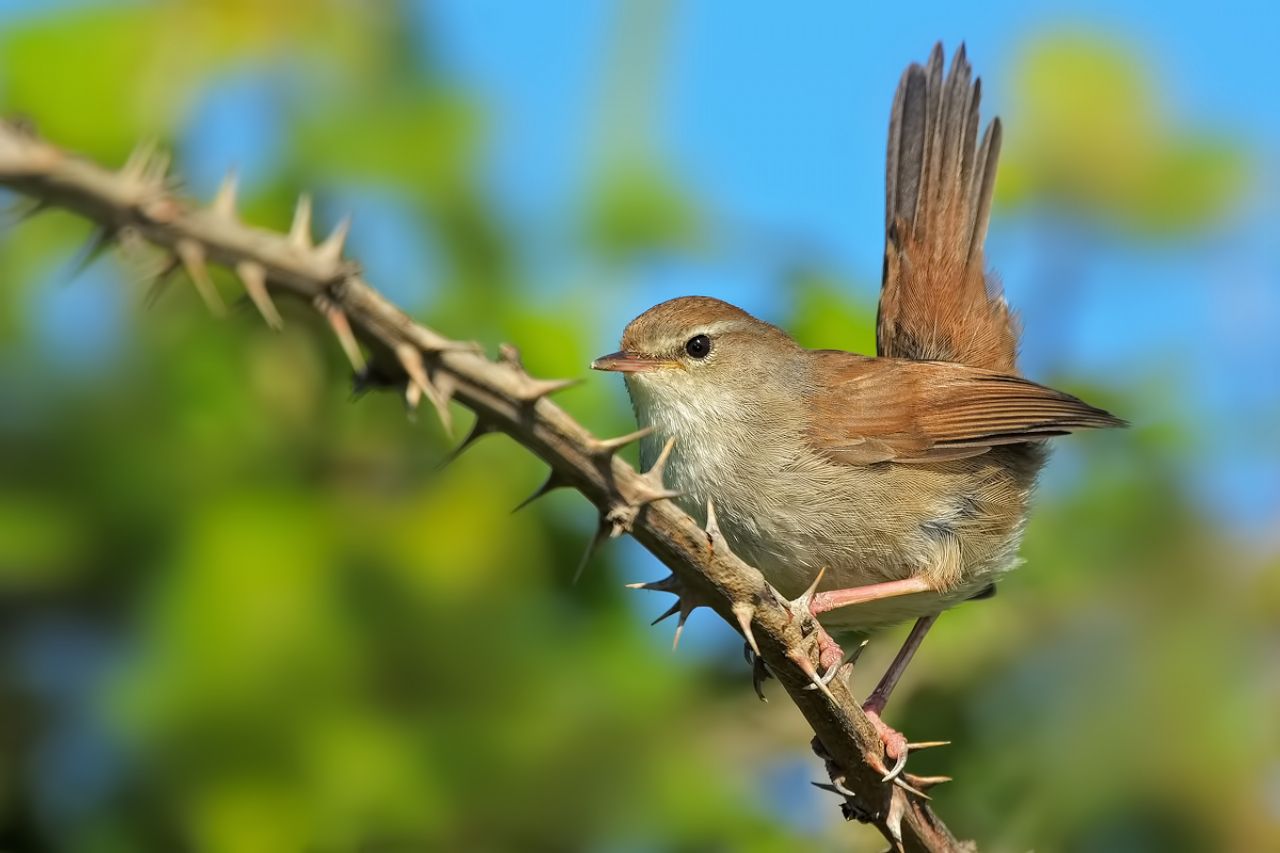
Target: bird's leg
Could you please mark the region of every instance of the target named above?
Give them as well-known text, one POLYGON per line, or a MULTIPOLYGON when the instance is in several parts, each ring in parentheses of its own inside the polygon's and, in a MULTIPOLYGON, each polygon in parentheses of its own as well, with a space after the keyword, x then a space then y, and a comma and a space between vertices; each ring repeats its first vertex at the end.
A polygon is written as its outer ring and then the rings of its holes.
MULTIPOLYGON (((886 756, 895 761, 893 769, 875 768, 885 774, 886 781, 897 777, 905 766, 910 746, 902 734, 883 722, 881 715, 890 696, 928 631, 937 619, 938 614, 932 614, 918 619, 899 651, 879 682, 863 705, 863 709, 877 730, 884 745, 886 756)), ((928 745, 940 745, 935 742, 928 745)))
MULTIPOLYGON (((938 617, 934 614, 918 620, 891 665, 864 704, 863 709, 875 727, 884 745, 885 755, 895 763, 891 769, 874 756, 869 756, 875 769, 884 774, 885 781, 898 780, 905 766, 909 750, 942 744, 938 742, 909 744, 903 735, 883 722, 881 714, 892 692, 929 629, 938 617)), ((924 578, 915 577, 857 587, 820 592, 816 591, 824 572, 820 572, 810 588, 792 603, 816 619, 820 614, 845 607, 899 596, 934 591, 933 585, 924 578)), ((824 687, 843 665, 838 645, 819 623, 817 639, 820 665, 828 671, 818 679, 824 687)))
MULTIPOLYGON (((818 592, 817 588, 826 572, 823 568, 805 592, 791 603, 793 612, 813 617, 817 634, 816 639, 820 669, 825 673, 819 678, 823 686, 830 682, 840 668, 853 661, 845 660, 842 648, 817 621, 820 614, 836 609, 877 600, 932 590, 932 586, 923 578, 911 578, 851 588, 818 592)), ((861 651, 861 647, 855 651, 854 656, 861 651)))
POLYGON ((913 577, 904 579, 849 588, 810 593, 809 607, 812 614, 816 616, 829 611, 845 607, 910 594, 934 591, 933 584, 921 577, 913 577))

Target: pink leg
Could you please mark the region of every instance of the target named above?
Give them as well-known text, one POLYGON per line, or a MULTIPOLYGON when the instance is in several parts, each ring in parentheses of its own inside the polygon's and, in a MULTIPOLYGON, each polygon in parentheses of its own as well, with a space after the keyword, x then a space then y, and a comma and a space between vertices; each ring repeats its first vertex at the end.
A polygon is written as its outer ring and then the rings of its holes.
MULTIPOLYGON (((912 746, 901 733, 886 725, 880 716, 892 692, 929 629, 938 617, 934 614, 918 620, 891 665, 864 704, 863 709, 876 729, 885 747, 885 753, 895 764, 890 770, 881 763, 876 769, 883 773, 886 781, 897 779, 905 766, 909 750, 912 746)), ((933 591, 932 585, 923 578, 916 577, 853 588, 816 592, 824 573, 820 571, 810 588, 794 603, 806 608, 814 616, 840 608, 899 596, 933 591)), ((839 647, 819 624, 818 644, 820 665, 827 670, 826 675, 815 675, 815 687, 824 687, 842 666, 839 647)), ((920 743, 915 748, 939 745, 939 743, 920 743)))
POLYGON ((903 735, 883 722, 881 715, 890 696, 928 631, 937 619, 938 613, 918 619, 901 648, 881 679, 864 704, 863 709, 877 730, 885 747, 885 755, 896 762, 892 769, 875 768, 885 773, 886 781, 899 775, 906 763, 908 752, 908 743, 903 735))
MULTIPOLYGON (((931 585, 922 578, 911 578, 846 589, 817 592, 817 588, 826 572, 825 568, 820 571, 808 590, 791 604, 806 610, 816 618, 819 614, 844 607, 887 598, 933 590, 931 585)), ((826 674, 816 676, 812 688, 824 689, 842 667, 844 661, 842 649, 819 623, 816 638, 819 655, 819 666, 826 674)))
POLYGON ((832 610, 854 605, 904 595, 932 591, 933 587, 924 578, 914 577, 901 580, 885 582, 858 587, 813 593, 810 603, 810 610, 815 616, 832 610))

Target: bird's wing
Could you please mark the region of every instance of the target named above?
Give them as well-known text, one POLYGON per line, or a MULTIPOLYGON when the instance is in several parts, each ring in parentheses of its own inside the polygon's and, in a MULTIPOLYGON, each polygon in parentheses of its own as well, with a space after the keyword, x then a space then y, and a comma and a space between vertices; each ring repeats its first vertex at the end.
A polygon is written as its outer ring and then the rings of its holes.
POLYGON ((811 360, 808 436, 811 446, 833 460, 854 466, 881 462, 918 463, 940 462, 978 455, 997 445, 1025 443, 1081 429, 1122 426, 1125 422, 1070 395, 1021 378, 952 363, 864 357, 838 351, 814 351, 811 360))

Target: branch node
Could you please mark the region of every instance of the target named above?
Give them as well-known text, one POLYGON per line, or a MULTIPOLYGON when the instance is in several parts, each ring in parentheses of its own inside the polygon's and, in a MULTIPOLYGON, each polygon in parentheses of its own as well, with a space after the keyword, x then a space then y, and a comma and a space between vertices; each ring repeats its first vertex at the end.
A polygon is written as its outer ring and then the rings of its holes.
POLYGON ((498 351, 498 362, 502 364, 507 364, 518 370, 524 371, 520 350, 514 345, 506 342, 499 344, 498 351))

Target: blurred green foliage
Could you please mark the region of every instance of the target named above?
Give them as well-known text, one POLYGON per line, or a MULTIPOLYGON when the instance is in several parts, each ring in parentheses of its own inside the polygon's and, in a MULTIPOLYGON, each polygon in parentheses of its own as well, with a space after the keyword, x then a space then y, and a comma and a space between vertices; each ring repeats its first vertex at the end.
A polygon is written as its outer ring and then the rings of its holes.
POLYGON ((1246 156, 1236 141, 1221 134, 1174 129, 1161 101, 1161 92, 1130 47, 1092 32, 1085 34, 1056 34, 1027 43, 1010 77, 1013 88, 1009 111, 1009 145, 1001 162, 999 189, 1003 202, 1035 201, 1065 208, 1143 234, 1185 234, 1214 223, 1237 202, 1247 175, 1246 156))
MULTIPOLYGON (((577 587, 568 580, 593 521, 580 496, 559 493, 515 516, 507 512, 541 480, 541 464, 504 438, 488 437, 443 472, 435 468, 450 444, 430 417, 411 424, 391 394, 351 404, 340 354, 314 317, 286 303, 286 331, 271 335, 248 309, 214 325, 187 288, 175 287, 147 314, 130 268, 113 259, 72 286, 101 288, 120 327, 108 359, 79 364, 36 318, 86 226, 56 213, 25 223, 0 244, 0 801, 0 849, 272 851, 293 850, 704 850, 880 849, 878 838, 840 823, 835 804, 804 792, 819 770, 799 715, 782 700, 763 707, 752 698, 746 669, 731 655, 669 656, 619 590, 619 545, 599 557, 577 587)), ((894 705, 905 731, 954 739, 951 749, 915 758, 919 770, 954 773, 961 781, 938 790, 937 807, 957 832, 983 840, 985 850, 1265 850, 1280 844, 1265 798, 1277 745, 1275 678, 1263 678, 1280 613, 1277 555, 1250 554, 1208 520, 1170 471, 1186 447, 1178 431, 1151 427, 1066 448, 1079 478, 1042 502, 1025 547, 1029 570, 990 603, 962 607, 942 620, 894 705)), ((270 55, 309 67, 308 84, 286 107, 285 169, 248 188, 247 217, 283 228, 298 191, 325 189, 354 182, 398 192, 443 250, 438 290, 413 308, 455 337, 518 342, 536 375, 580 373, 599 297, 582 288, 550 304, 521 266, 521 248, 482 189, 483 109, 408 43, 398 4, 220 2, 127 5, 31 19, 0 37, 6 112, 25 112, 56 141, 116 164, 141 136, 177 142, 195 96, 223 70, 270 55)), ((1170 138, 1124 48, 1078 40, 1029 47, 1015 110, 1029 124, 1002 180, 1004 200, 1063 204, 1151 229, 1194 229, 1238 187, 1243 162, 1220 140, 1170 138)), ((691 194, 645 158, 607 162, 586 203, 583 254, 620 266, 649 253, 700 245, 706 226, 691 194)), ((791 326, 807 344, 871 351, 873 312, 828 270, 799 270, 790 282, 791 326)), ((615 389, 593 382, 562 396, 568 409, 601 434, 625 432, 630 418, 615 389)), ((869 683, 895 647, 891 636, 874 644, 856 679, 869 683)), ((1122 412, 1142 408, 1144 389, 1097 389, 1090 399, 1126 394, 1122 412)))

